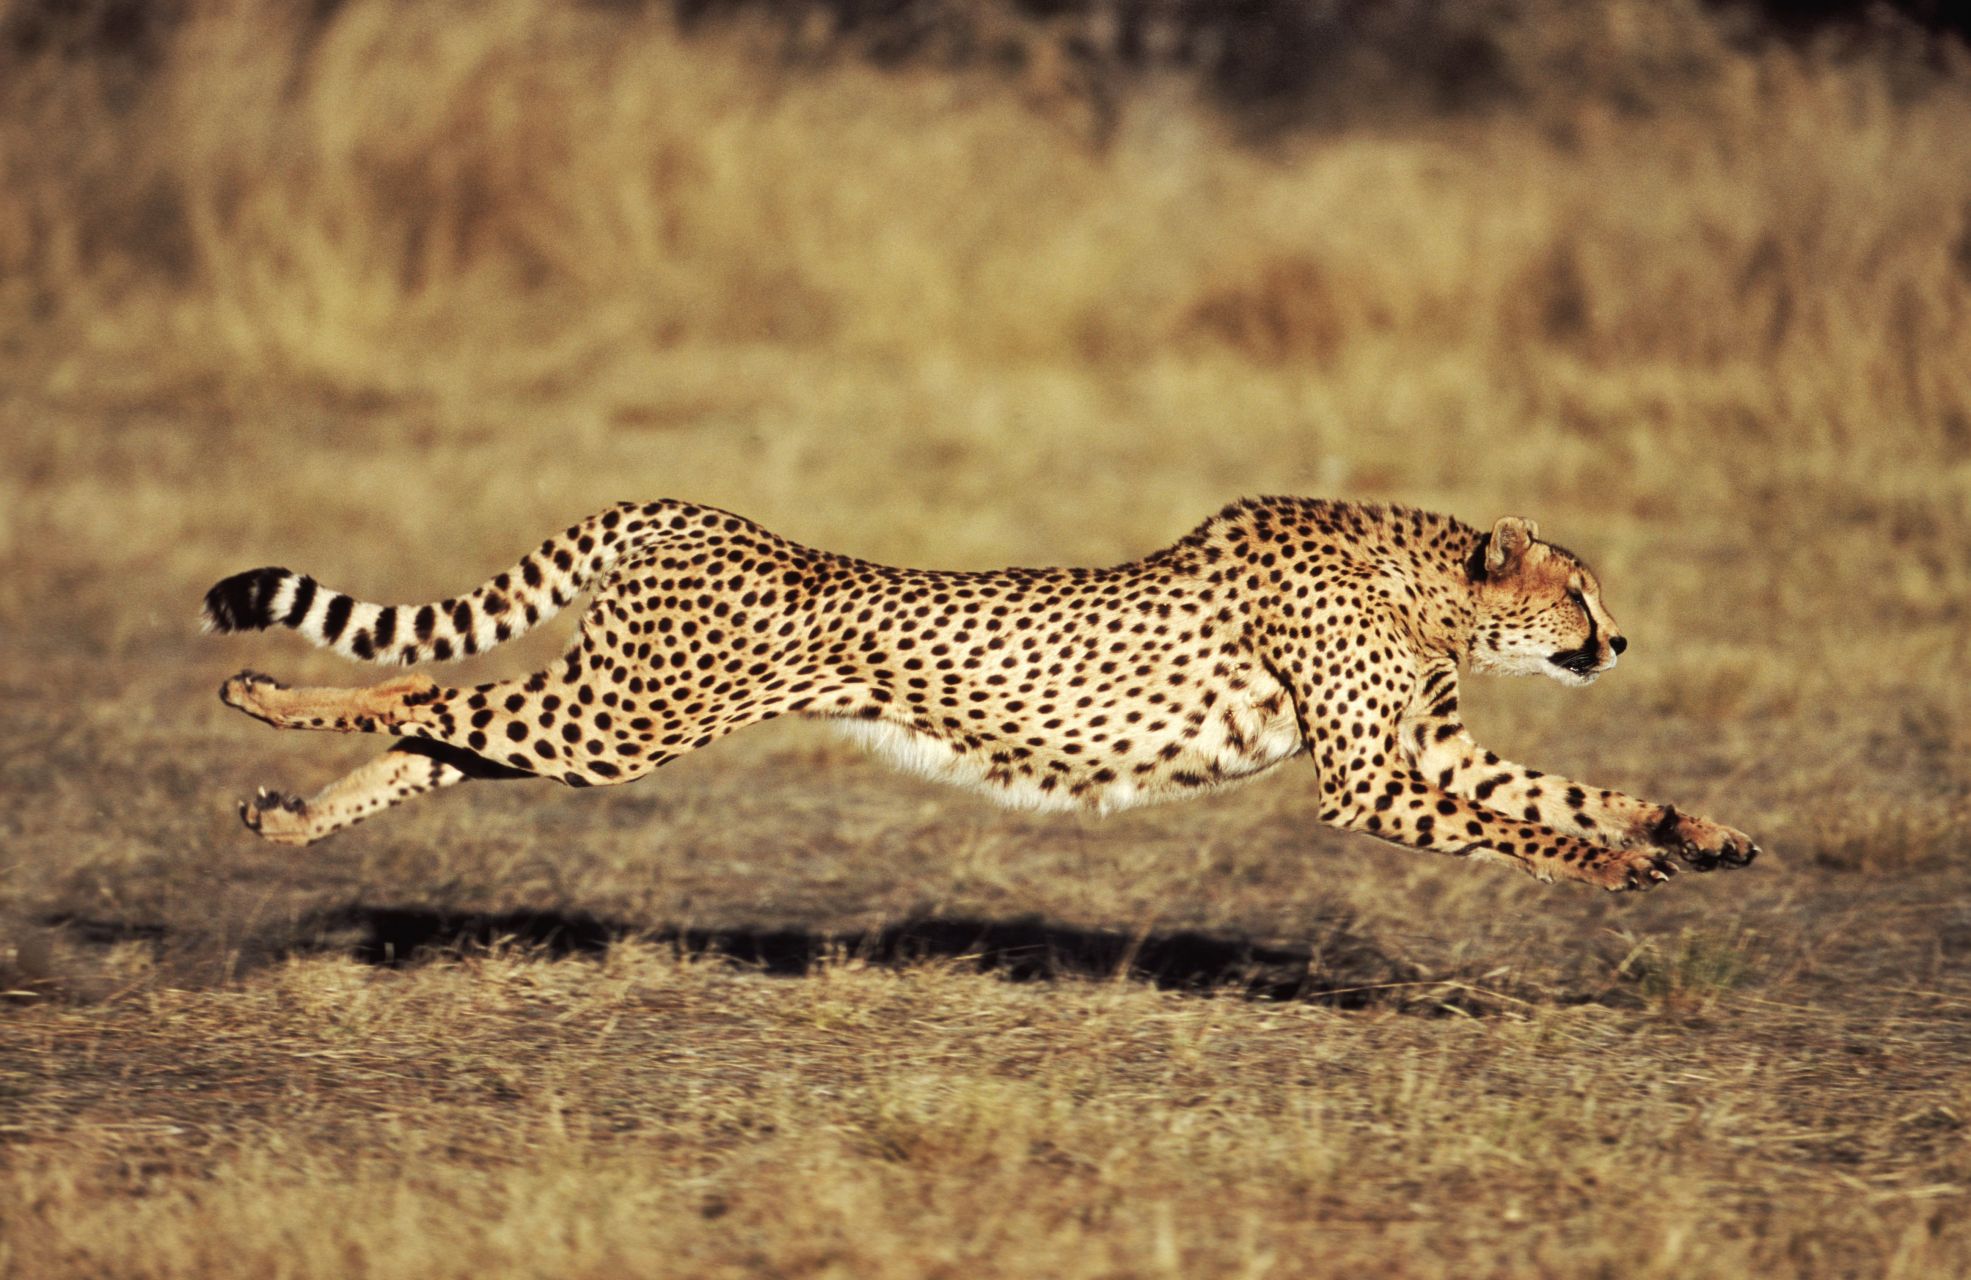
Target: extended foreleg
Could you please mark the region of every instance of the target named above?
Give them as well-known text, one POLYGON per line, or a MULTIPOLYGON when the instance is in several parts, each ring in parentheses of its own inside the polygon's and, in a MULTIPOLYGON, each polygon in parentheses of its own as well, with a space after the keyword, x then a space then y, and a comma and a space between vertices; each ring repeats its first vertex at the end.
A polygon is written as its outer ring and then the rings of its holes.
POLYGON ((1401 769, 1351 772, 1351 785, 1331 790, 1332 803, 1323 807, 1324 820, 1408 847, 1508 863, 1544 881, 1576 880, 1614 891, 1650 888, 1676 875, 1675 865, 1656 851, 1644 849, 1611 849, 1531 821, 1516 820, 1436 786, 1416 771, 1401 769))
POLYGON ((1760 851, 1748 835, 1729 827, 1615 791, 1591 786, 1515 764, 1480 746, 1454 717, 1424 717, 1407 722, 1400 738, 1417 771, 1446 791, 1469 798, 1506 817, 1536 823, 1607 846, 1675 854, 1697 871, 1741 867, 1754 860, 1760 851))

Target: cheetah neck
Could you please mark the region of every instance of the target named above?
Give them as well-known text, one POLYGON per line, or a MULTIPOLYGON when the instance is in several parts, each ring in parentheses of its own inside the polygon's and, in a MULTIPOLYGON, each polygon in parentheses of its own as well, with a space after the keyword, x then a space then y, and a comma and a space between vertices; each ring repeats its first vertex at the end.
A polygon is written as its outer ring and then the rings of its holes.
POLYGON ((1374 568, 1418 650, 1464 661, 1471 650, 1477 619, 1476 590, 1466 567, 1473 550, 1484 538, 1483 532, 1450 516, 1409 507, 1296 500, 1309 508, 1303 516, 1351 557, 1374 568))
POLYGON ((1404 612, 1415 642, 1426 652, 1447 656, 1462 664, 1470 656, 1478 619, 1477 589, 1466 567, 1473 547, 1483 541, 1483 533, 1450 517, 1425 515, 1438 523, 1437 536, 1419 545, 1389 549, 1390 572, 1410 586, 1409 608, 1404 612))

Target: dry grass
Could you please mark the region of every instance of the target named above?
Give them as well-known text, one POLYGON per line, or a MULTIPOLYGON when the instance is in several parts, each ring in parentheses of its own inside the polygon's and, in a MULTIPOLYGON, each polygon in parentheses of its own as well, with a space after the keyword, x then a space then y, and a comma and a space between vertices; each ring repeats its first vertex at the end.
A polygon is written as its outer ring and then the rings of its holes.
POLYGON ((1733 1021, 1588 1007, 1483 1021, 1357 1015, 1093 986, 1012 987, 936 968, 887 973, 837 966, 795 983, 746 977, 626 945, 600 966, 545 964, 514 955, 382 976, 341 959, 297 962, 227 995, 170 991, 102 1010, 44 1013, 22 1027, 6 1058, 63 1062, 61 1084, 32 1090, 15 1111, 38 1136, 14 1152, 7 1223, 18 1273, 374 1275, 935 1275, 1584 1274, 1669 1276, 1828 1273, 1950 1274, 1968 1245, 1957 1192, 1966 1173, 1957 1120, 1967 1100, 1944 1001, 1903 995, 1856 1019, 1806 1007, 1756 1011, 1763 1034, 1747 1038, 1733 1021), (107 1048, 135 1041, 154 1055, 134 1078, 107 1048), (1913 1095, 1884 1108, 1870 1083, 1888 1069, 1913 1095), (1815 1103, 1839 1092, 1859 1099, 1832 1116, 1815 1103))
MULTIPOLYGON (((1746 45, 1695 5, 1499 3, 1485 26, 1510 93, 1459 114, 1311 100, 1301 129, 1220 110, 1185 75, 1049 59, 1061 31, 1006 28, 1038 51, 1011 74, 978 62, 883 69, 743 23, 683 35, 657 15, 519 1, 416 10, 352 0, 311 26, 286 5, 202 2, 131 51, 11 40, 0 71, 0 967, 0 1274, 369 1275, 1956 1275, 1971 1271, 1971 914, 1966 859, 1971 654, 1971 73, 1953 51, 1746 45), (192 608, 222 572, 282 561, 374 598, 434 598, 475 582, 542 533, 620 497, 680 495, 732 506, 799 540, 889 560, 953 566, 1120 559, 1168 541, 1233 494, 1266 490, 1409 501, 1481 519, 1520 510, 1597 563, 1635 650, 1594 690, 1470 684, 1478 735, 1516 757, 1716 815, 1769 846, 1759 867, 1627 900, 1550 889, 1328 833, 1291 770, 1239 794, 1092 823, 1014 815, 882 771, 804 725, 765 726, 618 791, 475 784, 297 855, 250 842, 229 804, 258 783, 311 788, 374 744, 273 734, 222 713, 211 687, 240 664, 335 683, 349 670, 282 637, 199 641, 192 608), (555 936, 569 956, 515 947, 390 968, 389 937, 555 936), (1051 968, 1024 951, 979 974, 969 940, 1050 942, 1051 968), (767 966, 734 968, 701 954, 708 937, 767 966)), ((477 665, 518 672, 554 651, 549 635, 477 665)), ((44 8, 13 0, 0 31, 26 31, 44 8)))

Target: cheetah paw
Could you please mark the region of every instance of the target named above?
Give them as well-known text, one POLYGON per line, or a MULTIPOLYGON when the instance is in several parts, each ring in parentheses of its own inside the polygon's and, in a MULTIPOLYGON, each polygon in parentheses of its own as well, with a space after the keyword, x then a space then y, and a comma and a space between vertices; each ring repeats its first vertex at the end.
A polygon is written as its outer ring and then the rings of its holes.
POLYGON ((271 699, 267 695, 286 690, 288 686, 260 672, 245 670, 228 679, 220 688, 219 697, 222 702, 266 722, 276 724, 280 723, 271 699))
POLYGON ((1612 853, 1605 861, 1587 868, 1587 879, 1610 892, 1639 891, 1650 889, 1673 878, 1679 873, 1676 865, 1665 855, 1645 850, 1633 850, 1612 853))
POLYGON ((1666 805, 1663 816, 1651 831, 1651 843, 1658 849, 1673 853, 1696 871, 1705 872, 1720 868, 1738 868, 1748 865, 1758 857, 1760 850, 1749 836, 1735 829, 1696 816, 1681 814, 1666 805))
POLYGON ((239 815, 244 825, 264 839, 276 843, 300 846, 310 843, 308 809, 305 801, 299 796, 262 787, 258 789, 254 799, 238 804, 239 815))

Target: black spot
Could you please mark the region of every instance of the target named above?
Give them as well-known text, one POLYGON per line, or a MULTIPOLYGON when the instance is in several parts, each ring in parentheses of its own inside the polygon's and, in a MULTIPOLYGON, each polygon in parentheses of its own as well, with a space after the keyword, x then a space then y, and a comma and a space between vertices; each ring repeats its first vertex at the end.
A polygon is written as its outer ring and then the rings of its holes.
POLYGON ((383 609, 373 625, 372 631, 375 644, 380 649, 387 649, 391 644, 395 635, 397 610, 394 605, 383 609))

